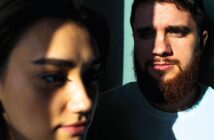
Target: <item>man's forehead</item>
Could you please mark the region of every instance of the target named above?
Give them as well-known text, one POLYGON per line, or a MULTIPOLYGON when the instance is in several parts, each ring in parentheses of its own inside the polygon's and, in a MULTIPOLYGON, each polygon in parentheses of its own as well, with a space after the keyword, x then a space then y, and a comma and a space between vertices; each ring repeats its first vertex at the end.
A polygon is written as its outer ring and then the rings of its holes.
POLYGON ((134 26, 135 28, 139 26, 151 26, 162 25, 167 26, 165 25, 171 26, 175 26, 180 25, 189 26, 193 25, 195 23, 191 15, 188 11, 181 10, 177 8, 175 4, 171 3, 159 3, 155 2, 157 3, 140 3, 142 4, 137 7, 135 14, 134 26))

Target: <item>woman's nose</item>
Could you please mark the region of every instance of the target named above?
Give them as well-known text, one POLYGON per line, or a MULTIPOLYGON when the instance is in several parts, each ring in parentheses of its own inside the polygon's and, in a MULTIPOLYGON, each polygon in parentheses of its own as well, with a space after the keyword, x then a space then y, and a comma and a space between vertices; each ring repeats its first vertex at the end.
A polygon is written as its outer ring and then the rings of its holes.
POLYGON ((70 98, 68 101, 66 106, 69 111, 73 112, 77 112, 84 113, 89 112, 92 108, 92 101, 88 95, 87 89, 86 88, 81 78, 80 78, 76 79, 77 80, 71 82, 68 89, 69 90, 69 94, 70 98))

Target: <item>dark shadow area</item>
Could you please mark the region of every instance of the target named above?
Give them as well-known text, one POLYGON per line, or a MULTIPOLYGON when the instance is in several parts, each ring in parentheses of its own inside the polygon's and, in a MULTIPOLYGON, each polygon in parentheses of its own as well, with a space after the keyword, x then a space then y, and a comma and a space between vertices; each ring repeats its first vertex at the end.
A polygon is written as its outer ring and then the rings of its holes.
POLYGON ((199 78, 202 83, 210 86, 214 87, 214 46, 213 48, 214 42, 214 26, 213 28, 214 22, 214 17, 213 13, 214 1, 208 0, 204 0, 204 4, 206 9, 208 20, 208 31, 209 35, 206 47, 203 53, 202 59, 201 61, 200 74, 199 78))
MULTIPOLYGON (((214 87, 214 46, 213 48, 214 40, 214 28, 211 26, 209 26, 208 32, 209 30, 209 36, 207 44, 205 50, 204 50, 201 62, 201 69, 199 78, 202 83, 214 87)), ((214 24, 214 22, 210 22, 210 25, 212 25, 214 24)))
MULTIPOLYGON (((129 85, 125 87, 122 87, 118 89, 112 90, 105 93, 100 96, 97 109, 95 113, 94 119, 90 130, 89 129, 87 140, 150 140, 166 139, 167 140, 177 140, 173 131, 173 127, 178 117, 178 113, 170 114, 161 112, 150 105, 142 94, 137 87, 133 87, 129 85), (166 120, 160 117, 169 117, 166 120)), ((120 17, 123 17, 123 3, 121 0, 112 2, 108 1, 88 0, 88 5, 97 5, 97 10, 101 11, 105 14, 110 25, 110 29, 112 32, 113 44, 109 61, 107 75, 106 87, 110 87, 114 85, 122 84, 122 73, 123 51, 123 19, 120 17)), ((146 25, 153 25, 153 18, 154 10, 152 6, 146 11, 147 15, 142 18, 146 25)), ((138 28, 142 28, 141 26, 138 28)))
POLYGON ((101 12, 104 16, 105 14, 109 26, 111 38, 111 46, 110 53, 107 65, 106 72, 104 75, 103 81, 100 85, 100 90, 102 91, 113 87, 122 84, 123 68, 123 38, 124 30, 123 26, 124 18, 124 1, 122 0, 110 0, 106 1, 96 0, 84 0, 85 4, 89 7, 95 10, 101 12))

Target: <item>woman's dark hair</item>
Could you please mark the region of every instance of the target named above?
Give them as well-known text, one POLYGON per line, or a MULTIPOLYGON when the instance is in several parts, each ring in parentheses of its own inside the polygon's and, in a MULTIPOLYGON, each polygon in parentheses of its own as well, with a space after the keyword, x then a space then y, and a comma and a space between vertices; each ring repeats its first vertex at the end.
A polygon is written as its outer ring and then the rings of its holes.
MULTIPOLYGON (((22 35, 27 29, 40 20, 46 18, 55 18, 74 21, 82 26, 89 31, 95 41, 100 53, 100 61, 102 65, 106 62, 109 46, 108 28, 104 17, 96 12, 89 9, 81 5, 78 0, 0 0, 0 60, 0 77, 3 78, 7 65, 8 60, 12 51, 16 45, 16 44, 22 35)), ((7 140, 9 136, 4 119, 2 114, 4 111, 0 100, 0 140, 7 140)))
MULTIPOLYGON (((7 62, 11 53, 22 34, 33 24, 41 19, 48 17, 59 18, 65 18, 72 19, 76 20, 78 18, 77 15, 77 10, 75 6, 72 1, 60 0, 0 0, 0 56, 0 76, 2 80, 4 73, 7 66, 7 62)), ((9 138, 9 134, 7 129, 7 125, 2 115, 4 111, 4 110, 2 105, 0 101, 0 140, 8 140, 9 138)))
POLYGON ((9 56, 15 45, 19 39, 21 35, 25 32, 26 29, 40 19, 48 17, 59 18, 77 19, 77 11, 72 1, 60 0, 0 0, 0 54, 0 76, 2 76, 4 72, 7 62, 9 56))
POLYGON ((205 11, 204 7, 203 2, 202 0, 134 0, 132 7, 131 15, 130 20, 130 22, 133 29, 133 23, 135 19, 135 13, 138 6, 142 3, 152 3, 156 2, 161 3, 172 3, 176 5, 179 10, 181 10, 188 11, 191 15, 196 23, 199 30, 199 32, 200 32, 206 29, 206 20, 205 11))
POLYGON ((83 7, 80 9, 81 17, 82 18, 84 24, 87 28, 96 41, 96 43, 98 47, 100 55, 101 69, 101 70, 103 73, 106 67, 107 61, 107 60, 111 44, 110 43, 110 34, 108 25, 105 17, 99 13, 95 11, 90 9, 87 7, 83 7))

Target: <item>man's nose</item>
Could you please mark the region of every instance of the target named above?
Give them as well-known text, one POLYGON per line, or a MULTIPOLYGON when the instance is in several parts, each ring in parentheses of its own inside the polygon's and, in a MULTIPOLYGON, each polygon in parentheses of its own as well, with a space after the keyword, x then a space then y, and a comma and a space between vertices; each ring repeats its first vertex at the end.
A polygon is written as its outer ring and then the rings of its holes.
POLYGON ((168 38, 163 34, 159 35, 161 34, 157 34, 156 39, 155 37, 154 42, 153 55, 161 56, 164 57, 173 55, 173 50, 172 50, 170 42, 168 38))
POLYGON ((70 98, 68 102, 67 103, 66 107, 69 111, 74 112, 85 113, 89 112, 92 108, 92 101, 88 95, 86 88, 81 78, 82 77, 77 78, 74 82, 73 80, 72 83, 71 82, 68 89, 70 93, 69 94, 70 98))

